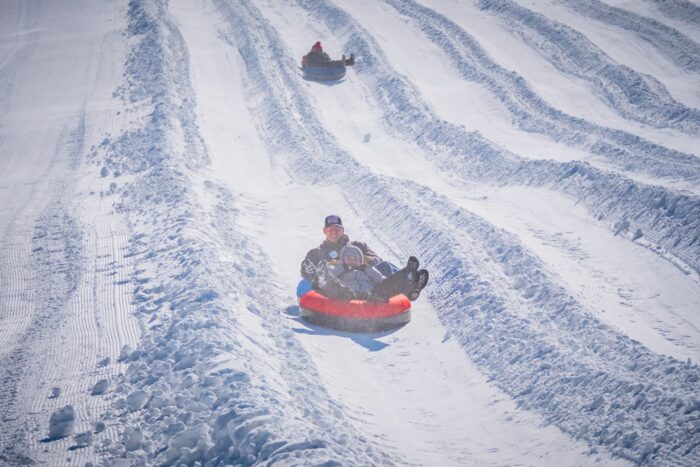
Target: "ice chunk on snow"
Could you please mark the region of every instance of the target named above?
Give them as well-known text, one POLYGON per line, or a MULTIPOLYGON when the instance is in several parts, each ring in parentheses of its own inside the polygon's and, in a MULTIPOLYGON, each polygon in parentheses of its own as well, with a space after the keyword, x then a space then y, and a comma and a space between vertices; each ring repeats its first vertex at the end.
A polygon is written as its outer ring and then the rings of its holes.
MULTIPOLYGON (((208 426, 203 423, 192 427, 188 428, 174 435, 168 442, 168 449, 164 454, 169 462, 177 458, 184 449, 192 449, 201 444, 200 439, 208 433, 208 426)), ((203 444, 207 445, 206 440, 203 444)))
POLYGON ((196 384, 199 380, 198 376, 196 374, 192 373, 188 373, 183 379, 181 383, 181 387, 184 388, 188 388, 196 384))
POLYGON ((135 411, 139 410, 144 407, 149 398, 149 394, 142 390, 138 390, 133 392, 127 396, 127 406, 130 411, 135 411))
POLYGON ((99 381, 93 386, 93 387, 91 391, 91 395, 101 395, 105 393, 106 393, 109 388, 109 382, 107 379, 103 379, 99 381))
POLYGON ((74 439, 77 444, 81 446, 85 446, 91 444, 92 442, 93 436, 92 432, 88 431, 86 432, 80 433, 74 436, 74 439))
POLYGON ((126 441, 125 446, 128 451, 133 451, 139 449, 143 446, 144 436, 141 430, 134 430, 126 435, 126 441))
POLYGON ((49 429, 49 438, 53 439, 66 437, 72 434, 75 418, 75 412, 72 405, 68 405, 63 408, 53 413, 50 418, 49 429))
POLYGON ((100 421, 98 422, 96 422, 94 428, 95 433, 99 433, 103 432, 106 428, 106 426, 104 422, 100 421))
POLYGON ((120 355, 118 359, 119 362, 122 362, 127 361, 132 351, 131 347, 128 345, 124 345, 120 351, 120 355))

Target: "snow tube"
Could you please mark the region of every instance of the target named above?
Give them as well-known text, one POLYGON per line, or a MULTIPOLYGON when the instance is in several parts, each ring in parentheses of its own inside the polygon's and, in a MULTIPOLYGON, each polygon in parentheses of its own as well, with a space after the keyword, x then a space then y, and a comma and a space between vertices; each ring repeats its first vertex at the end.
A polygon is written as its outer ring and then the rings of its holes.
POLYGON ((346 66, 342 65, 336 66, 312 66, 306 65, 302 67, 304 77, 315 80, 334 80, 343 78, 346 73, 346 66))
POLYGON ((322 326, 345 331, 356 332, 376 332, 402 326, 411 320, 411 303, 405 295, 400 294, 392 297, 387 301, 379 302, 360 300, 342 301, 328 298, 317 291, 311 290, 299 298, 300 315, 308 322, 322 326))

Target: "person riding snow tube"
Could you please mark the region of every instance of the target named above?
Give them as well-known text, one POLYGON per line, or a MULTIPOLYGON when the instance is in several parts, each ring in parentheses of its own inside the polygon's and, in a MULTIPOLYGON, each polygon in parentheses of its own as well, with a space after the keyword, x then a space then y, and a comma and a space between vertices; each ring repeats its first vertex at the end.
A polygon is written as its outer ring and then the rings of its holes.
POLYGON ((350 66, 354 65, 354 53, 347 60, 344 54, 340 60, 331 60, 328 54, 322 50, 322 46, 320 42, 316 42, 312 47, 309 53, 303 56, 301 66, 305 78, 317 80, 334 80, 343 78, 346 73, 346 66, 350 66))
POLYGON ((364 257, 361 249, 354 245, 346 245, 340 250, 339 261, 332 262, 320 261, 316 267, 308 260, 302 263, 308 284, 299 283, 298 291, 301 315, 309 321, 326 326, 346 330, 350 329, 365 331, 385 329, 405 324, 410 320, 411 300, 417 299, 423 287, 427 284, 428 273, 425 269, 418 270, 418 260, 414 257, 409 258, 406 268, 397 271, 395 266, 388 268, 388 277, 379 269, 364 262, 364 257), (313 290, 312 280, 316 285, 317 290, 313 290))

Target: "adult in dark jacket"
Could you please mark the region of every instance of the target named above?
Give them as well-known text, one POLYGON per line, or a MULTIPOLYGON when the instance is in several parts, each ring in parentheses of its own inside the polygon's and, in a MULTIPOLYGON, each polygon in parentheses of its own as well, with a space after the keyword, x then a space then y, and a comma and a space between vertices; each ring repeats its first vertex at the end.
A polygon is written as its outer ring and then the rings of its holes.
POLYGON ((340 258, 340 252, 344 246, 350 244, 358 247, 362 252, 364 256, 364 263, 370 266, 375 266, 383 261, 366 243, 357 241, 351 241, 345 233, 341 218, 336 215, 330 215, 325 218, 323 231, 325 239, 319 247, 310 250, 306 255, 305 259, 302 263, 301 274, 305 277, 305 265, 307 260, 314 266, 318 265, 322 260, 327 261, 338 261, 340 258))
POLYGON ((323 51, 322 46, 320 42, 316 42, 312 47, 308 54, 304 55, 302 59, 302 67, 309 65, 312 66, 320 66, 326 63, 331 61, 330 57, 327 53, 323 51))

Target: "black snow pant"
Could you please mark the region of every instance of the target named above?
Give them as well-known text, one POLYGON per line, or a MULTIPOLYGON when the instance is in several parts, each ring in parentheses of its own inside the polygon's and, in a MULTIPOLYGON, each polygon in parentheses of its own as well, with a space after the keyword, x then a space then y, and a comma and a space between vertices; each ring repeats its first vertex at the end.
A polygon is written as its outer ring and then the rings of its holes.
MULTIPOLYGON (((414 283, 410 277, 411 271, 406 268, 403 268, 387 278, 376 286, 371 293, 369 299, 387 300, 392 297, 398 294, 403 294, 407 295, 414 289, 414 283)), ((416 274, 415 269, 412 274, 416 274)))

